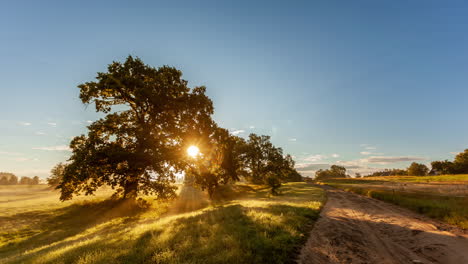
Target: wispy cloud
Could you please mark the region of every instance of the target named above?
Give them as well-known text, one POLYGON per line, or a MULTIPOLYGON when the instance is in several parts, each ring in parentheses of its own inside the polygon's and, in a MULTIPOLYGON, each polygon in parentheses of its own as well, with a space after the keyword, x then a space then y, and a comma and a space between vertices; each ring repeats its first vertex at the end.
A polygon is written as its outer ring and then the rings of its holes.
POLYGON ((41 131, 38 131, 34 133, 37 135, 45 135, 47 134, 41 131))
POLYGON ((359 153, 362 155, 371 155, 372 153, 373 152, 363 151, 359 153))
POLYGON ((31 123, 27 122, 19 122, 18 124, 22 125, 23 126, 28 126, 33 125, 31 123))
POLYGON ((53 122, 48 122, 47 124, 53 127, 56 127, 57 125, 57 123, 53 122))
POLYGON ((374 150, 377 148, 373 146, 368 146, 364 148, 367 150, 374 150))
POLYGON ((340 157, 340 155, 335 153, 335 154, 330 155, 334 158, 336 158, 340 157))
POLYGON ((37 150, 54 151, 71 151, 71 149, 66 145, 59 145, 57 146, 41 147, 34 147, 31 149, 37 150))
POLYGON ((295 138, 289 138, 288 141, 295 142, 298 140, 295 138))
POLYGON ((250 127, 249 125, 249 129, 255 129, 255 126, 251 125, 250 127))
POLYGON ((90 124, 91 123, 94 121, 89 120, 85 121, 90 124))
POLYGON ((302 164, 297 164, 295 167, 297 171, 306 172, 313 172, 320 169, 326 169, 330 167, 330 164, 324 163, 304 163, 302 164))
POLYGON ((426 159, 422 157, 410 156, 372 156, 366 159, 365 159, 368 163, 385 164, 402 162, 411 161, 417 161, 426 160, 426 159))
POLYGON ((236 130, 229 132, 233 135, 237 135, 241 134, 245 132, 245 130, 236 130))
POLYGON ((315 162, 320 161, 326 158, 326 156, 325 155, 317 154, 316 155, 312 155, 302 158, 303 161, 308 162, 315 162))

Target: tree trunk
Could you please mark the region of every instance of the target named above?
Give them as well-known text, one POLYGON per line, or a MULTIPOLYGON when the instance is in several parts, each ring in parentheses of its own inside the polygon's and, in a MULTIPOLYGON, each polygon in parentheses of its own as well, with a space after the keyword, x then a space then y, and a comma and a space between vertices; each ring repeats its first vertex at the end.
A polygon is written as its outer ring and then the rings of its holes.
POLYGON ((123 198, 126 199, 134 199, 137 197, 138 185, 138 180, 128 180, 125 185, 124 187, 124 191, 123 198))

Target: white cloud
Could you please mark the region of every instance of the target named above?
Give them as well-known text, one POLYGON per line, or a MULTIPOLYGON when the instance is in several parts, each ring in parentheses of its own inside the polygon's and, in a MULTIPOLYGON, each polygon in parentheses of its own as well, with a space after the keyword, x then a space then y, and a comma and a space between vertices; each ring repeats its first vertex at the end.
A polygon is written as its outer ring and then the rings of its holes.
POLYGON ((57 145, 59 146, 42 147, 35 147, 31 149, 37 150, 54 151, 70 151, 72 150, 68 147, 70 146, 62 145, 57 145))
POLYGON ((46 135, 46 133, 39 131, 35 132, 36 135, 46 135))
POLYGON ((295 142, 298 140, 295 138, 289 138, 288 141, 295 142))
POLYGON ((374 150, 377 148, 372 146, 368 146, 366 147, 365 148, 365 149, 370 150, 374 150))
POLYGON ((20 125, 25 126, 29 126, 32 124, 28 122, 19 122, 20 125))
POLYGON ((57 123, 53 122, 48 122, 47 124, 53 127, 56 127, 57 125, 57 123))
POLYGON ((88 123, 92 123, 94 121, 89 120, 85 121, 88 123))
POLYGON ((331 155, 333 158, 337 158, 341 156, 338 154, 333 154, 331 155))
POLYGON ((312 155, 301 159, 304 161, 310 162, 314 162, 322 160, 326 158, 326 156, 325 155, 315 154, 317 155, 312 155))
POLYGON ((359 153, 362 155, 371 155, 372 153, 373 152, 363 151, 359 153))
POLYGON ((249 125, 249 129, 255 129, 255 126, 251 125, 250 127, 249 125))
POLYGON ((236 130, 229 132, 233 135, 237 135, 241 134, 245 132, 245 130, 236 130))

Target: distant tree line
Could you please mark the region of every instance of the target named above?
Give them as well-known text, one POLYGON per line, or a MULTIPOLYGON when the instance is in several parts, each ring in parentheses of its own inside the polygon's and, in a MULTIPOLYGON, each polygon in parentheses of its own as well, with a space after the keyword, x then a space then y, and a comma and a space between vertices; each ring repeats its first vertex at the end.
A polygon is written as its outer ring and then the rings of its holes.
POLYGON ((35 176, 31 178, 29 177, 23 177, 19 178, 15 175, 13 173, 1 172, 0 173, 0 185, 35 185, 39 184, 40 180, 38 176, 35 176))
POLYGON ((419 163, 413 162, 408 168, 404 169, 386 169, 379 171, 374 172, 364 177, 385 176, 398 176, 402 175, 417 176, 438 175, 453 174, 468 174, 468 149, 466 149, 462 152, 457 154, 453 161, 446 160, 442 161, 435 161, 431 162, 431 170, 426 165, 419 163))

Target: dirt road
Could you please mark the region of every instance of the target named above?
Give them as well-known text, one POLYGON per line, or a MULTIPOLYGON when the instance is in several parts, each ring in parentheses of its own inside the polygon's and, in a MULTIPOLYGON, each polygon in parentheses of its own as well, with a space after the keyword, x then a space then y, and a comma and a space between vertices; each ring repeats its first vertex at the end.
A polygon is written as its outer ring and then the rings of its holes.
POLYGON ((457 229, 414 213, 407 210, 384 202, 325 186, 329 200, 321 212, 321 217, 315 225, 306 244, 302 250, 299 259, 299 263, 376 263, 380 264, 391 263, 448 263, 461 264, 468 263, 468 235, 457 229))

